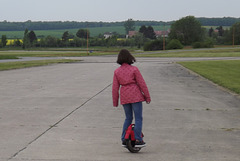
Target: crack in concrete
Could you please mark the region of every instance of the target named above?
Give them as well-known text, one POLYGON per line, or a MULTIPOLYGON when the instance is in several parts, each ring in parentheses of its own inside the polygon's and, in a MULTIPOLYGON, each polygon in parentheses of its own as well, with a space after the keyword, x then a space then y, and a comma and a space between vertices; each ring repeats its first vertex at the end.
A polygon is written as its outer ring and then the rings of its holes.
POLYGON ((61 122, 67 118, 76 111, 86 104, 90 101, 95 97, 100 94, 104 91, 113 84, 111 83, 105 87, 97 93, 91 97, 79 106, 65 116, 54 124, 54 125, 51 126, 46 130, 34 139, 28 143, 28 144, 13 155, 9 158, 7 159, 10 160, 14 158, 27 148, 27 147, 37 140, 42 136, 52 129, 54 127, 55 127, 61 122))

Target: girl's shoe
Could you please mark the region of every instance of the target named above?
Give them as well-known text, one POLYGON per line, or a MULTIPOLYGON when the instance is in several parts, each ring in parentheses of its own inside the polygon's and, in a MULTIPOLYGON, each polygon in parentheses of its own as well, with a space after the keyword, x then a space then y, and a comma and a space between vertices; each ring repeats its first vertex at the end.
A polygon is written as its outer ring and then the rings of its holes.
POLYGON ((123 140, 122 143, 122 147, 126 147, 126 140, 123 140))
POLYGON ((135 145, 136 148, 141 148, 146 146, 146 143, 143 141, 136 140, 135 145))

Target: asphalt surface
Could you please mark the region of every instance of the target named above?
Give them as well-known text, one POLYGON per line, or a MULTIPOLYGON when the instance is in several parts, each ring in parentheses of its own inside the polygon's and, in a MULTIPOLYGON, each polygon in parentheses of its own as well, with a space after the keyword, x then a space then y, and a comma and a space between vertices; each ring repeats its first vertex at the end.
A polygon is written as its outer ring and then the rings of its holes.
POLYGON ((108 56, 104 57, 82 57, 82 62, 67 64, 61 64, 6 71, 0 71, 0 161, 75 161, 79 160, 90 161, 121 161, 125 160, 160 161, 240 161, 240 100, 239 96, 231 93, 173 62, 180 61, 223 59, 234 59, 231 58, 138 58, 135 64, 140 70, 147 83, 152 99, 150 104, 144 104, 143 118, 143 126, 144 140, 148 145, 136 154, 129 153, 127 149, 121 147, 120 137, 124 118, 123 110, 121 106, 117 108, 112 107, 111 87, 113 72, 118 66, 115 62, 117 57, 108 56))

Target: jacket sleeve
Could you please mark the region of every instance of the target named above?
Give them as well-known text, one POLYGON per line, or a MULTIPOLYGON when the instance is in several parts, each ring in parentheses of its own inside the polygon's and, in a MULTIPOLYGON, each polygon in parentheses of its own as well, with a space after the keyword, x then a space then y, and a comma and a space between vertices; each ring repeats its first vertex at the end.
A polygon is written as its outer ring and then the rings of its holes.
POLYGON ((136 81, 138 85, 139 86, 142 93, 144 97, 146 102, 151 102, 151 98, 149 93, 148 88, 145 82, 145 81, 142 76, 138 68, 136 66, 135 75, 136 81))
POLYGON ((119 91, 120 85, 119 83, 116 75, 114 71, 114 74, 112 86, 112 94, 113 106, 116 107, 118 106, 119 95, 119 91))

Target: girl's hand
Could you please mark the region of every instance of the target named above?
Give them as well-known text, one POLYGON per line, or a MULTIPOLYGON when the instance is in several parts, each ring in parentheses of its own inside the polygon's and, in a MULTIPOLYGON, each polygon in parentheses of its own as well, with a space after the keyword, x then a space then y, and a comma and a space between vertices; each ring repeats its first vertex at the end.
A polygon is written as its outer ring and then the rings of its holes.
POLYGON ((145 102, 148 104, 150 104, 150 102, 145 102))

